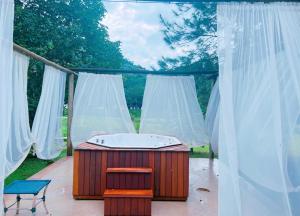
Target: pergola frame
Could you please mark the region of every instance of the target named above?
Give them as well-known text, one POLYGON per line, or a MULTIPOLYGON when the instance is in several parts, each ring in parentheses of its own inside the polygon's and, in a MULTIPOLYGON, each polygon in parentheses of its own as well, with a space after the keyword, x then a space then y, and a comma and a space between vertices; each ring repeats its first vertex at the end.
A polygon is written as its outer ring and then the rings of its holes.
MULTIPOLYGON (((27 56, 38 61, 42 62, 47 65, 51 66, 59 70, 68 74, 68 115, 67 138, 67 156, 72 156, 72 151, 71 132, 71 128, 73 113, 74 87, 75 79, 75 75, 79 74, 76 72, 84 72, 100 74, 123 74, 146 75, 150 74, 155 75, 166 75, 170 76, 189 75, 205 75, 209 78, 214 80, 218 75, 218 70, 213 70, 185 71, 161 71, 139 70, 126 70, 116 69, 94 68, 73 68, 69 69, 49 60, 30 51, 14 43, 13 45, 14 50, 27 56)), ((107 2, 127 2, 150 3, 160 3, 181 4, 188 3, 193 4, 197 3, 222 2, 242 2, 235 0, 101 0, 107 2)), ((277 0, 247 0, 244 2, 257 3, 265 3, 280 2, 277 0)), ((284 2, 299 2, 299 0, 281 0, 284 2)), ((210 157, 213 158, 213 154, 210 145, 210 157)))
MULTIPOLYGON (((116 69, 94 68, 73 68, 69 69, 57 64, 22 47, 16 44, 12 44, 15 51, 23 54, 31 58, 53 67, 59 70, 68 74, 68 114, 67 137, 67 156, 72 156, 73 152, 71 138, 71 129, 73 114, 74 88, 75 80, 75 75, 78 75, 78 72, 83 72, 99 74, 121 74, 142 75, 158 75, 175 76, 186 75, 184 76, 191 75, 207 75, 209 79, 215 79, 218 73, 218 70, 207 70, 191 71, 187 72, 183 71, 161 71, 139 70, 128 70, 116 69)), ((213 156, 212 152, 210 147, 210 157, 214 157, 213 156)))

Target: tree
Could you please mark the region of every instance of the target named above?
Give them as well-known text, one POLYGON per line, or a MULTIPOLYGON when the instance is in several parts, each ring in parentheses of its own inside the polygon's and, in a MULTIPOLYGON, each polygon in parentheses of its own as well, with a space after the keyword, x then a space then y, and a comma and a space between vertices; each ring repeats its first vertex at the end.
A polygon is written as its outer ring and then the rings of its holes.
MULTIPOLYGON (((120 68, 123 63, 124 59, 120 49, 120 42, 111 42, 108 35, 107 28, 100 23, 106 12, 101 0, 17 0, 16 3, 14 41, 18 44, 48 59, 67 67, 87 66, 92 67, 120 68)), ((30 118, 32 122, 39 99, 41 90, 43 65, 34 61, 31 61, 29 73, 28 94, 30 118)))
MULTIPOLYGON (((185 50, 184 55, 174 58, 163 58, 158 62, 161 70, 182 70, 186 71, 205 70, 213 70, 217 71, 218 66, 217 51, 217 44, 216 31, 217 27, 216 14, 216 3, 196 3, 191 5, 185 4, 181 4, 172 12, 176 18, 175 21, 168 21, 162 16, 160 16, 161 23, 163 27, 164 41, 173 49, 181 49, 185 50)), ((204 75, 199 75, 195 76, 198 95, 199 100, 203 110, 205 111, 209 98, 209 93, 211 89, 212 80, 207 79, 204 75)), ((212 74, 215 78, 218 74, 212 74)))

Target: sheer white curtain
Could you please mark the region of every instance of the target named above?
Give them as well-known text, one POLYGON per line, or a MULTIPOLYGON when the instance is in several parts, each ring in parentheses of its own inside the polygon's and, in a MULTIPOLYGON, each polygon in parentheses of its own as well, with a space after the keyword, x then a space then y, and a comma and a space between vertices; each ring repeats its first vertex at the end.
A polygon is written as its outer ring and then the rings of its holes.
POLYGON ((219 79, 220 95, 220 123, 219 146, 220 171, 219 186, 219 216, 251 216, 255 215, 272 216, 295 216, 300 215, 300 115, 300 11, 300 3, 245 4, 223 3, 218 5, 217 15, 218 19, 218 24, 220 75, 219 79))
POLYGON ((65 90, 66 74, 54 68, 49 66, 45 66, 43 81, 42 91, 38 106, 34 120, 32 128, 32 134, 35 145, 36 155, 37 153, 38 158, 47 160, 56 158, 64 148, 64 143, 61 126, 63 113, 64 100, 65 90))
POLYGON ((74 147, 83 142, 87 141, 87 139, 94 135, 104 133, 135 133, 134 126, 130 116, 125 97, 122 76, 120 75, 102 75, 96 74, 80 73, 78 79, 75 92, 74 103, 74 113, 72 121, 71 138, 74 147))
POLYGON ((180 139, 183 143, 193 145, 204 145, 208 144, 208 137, 206 133, 203 116, 197 97, 194 76, 166 76, 148 75, 147 78, 143 101, 141 121, 140 133, 151 133, 174 136, 180 139))
POLYGON ((5 175, 6 148, 8 141, 10 127, 12 108, 12 76, 11 69, 12 71, 13 51, 13 31, 14 9, 14 0, 6 0, 4 1, 0 1, 0 216, 3 211, 3 190, 5 175))
POLYGON ((205 120, 205 122, 210 141, 211 146, 214 153, 218 153, 218 147, 219 127, 219 104, 220 100, 219 87, 219 83, 218 78, 216 82, 217 83, 215 83, 211 93, 207 109, 205 120))
POLYGON ((29 63, 29 58, 21 54, 14 52, 13 66, 12 75, 12 84, 13 90, 12 94, 13 110, 11 116, 11 124, 9 140, 6 152, 6 176, 7 176, 18 168, 18 167, 24 160, 28 154, 32 145, 32 141, 30 128, 29 121, 28 109, 27 92, 27 75, 29 63))

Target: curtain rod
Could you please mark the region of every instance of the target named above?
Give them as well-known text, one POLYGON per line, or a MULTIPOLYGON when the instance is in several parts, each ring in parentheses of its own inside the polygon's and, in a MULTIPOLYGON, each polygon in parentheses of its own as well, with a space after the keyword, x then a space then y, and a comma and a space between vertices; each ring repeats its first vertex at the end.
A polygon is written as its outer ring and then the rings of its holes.
POLYGON ((14 43, 13 46, 14 50, 25 55, 29 57, 37 60, 44 63, 45 64, 53 67, 62 71, 66 73, 78 75, 77 73, 69 69, 55 63, 47 59, 32 52, 27 49, 20 46, 14 43))
POLYGON ((297 2, 297 0, 102 0, 103 2, 114 3, 126 2, 129 3, 156 3, 175 4, 189 4, 206 3, 233 2, 240 2, 259 3, 264 3, 283 2, 297 2))
POLYGON ((217 76, 218 75, 218 71, 217 70, 195 71, 160 71, 140 70, 129 70, 115 69, 95 68, 71 68, 72 71, 79 72, 83 72, 101 74, 134 74, 145 75, 149 74, 156 75, 172 75, 176 76, 181 75, 215 75, 217 76))

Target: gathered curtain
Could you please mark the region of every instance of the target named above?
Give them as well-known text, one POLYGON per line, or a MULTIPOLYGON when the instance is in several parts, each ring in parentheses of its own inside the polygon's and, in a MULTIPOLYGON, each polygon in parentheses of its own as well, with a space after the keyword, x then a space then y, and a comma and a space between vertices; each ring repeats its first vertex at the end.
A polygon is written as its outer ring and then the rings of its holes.
POLYGON ((32 135, 36 153, 37 157, 41 159, 49 160, 58 157, 61 152, 65 146, 61 128, 62 122, 64 103, 65 89, 66 77, 66 73, 65 73, 50 66, 45 66, 41 96, 39 102, 33 123, 32 130, 32 135))
POLYGON ((194 76, 168 76, 148 75, 147 78, 143 101, 141 118, 140 133, 153 133, 163 135, 175 136, 176 137, 186 144, 193 145, 205 145, 209 143, 205 127, 203 115, 197 98, 194 76))
POLYGON ((255 215, 272 216, 295 216, 300 215, 300 117, 300 26, 300 3, 261 3, 257 4, 239 3, 219 3, 217 9, 218 31, 218 53, 220 73, 219 79, 220 97, 219 164, 220 175, 219 182, 219 216, 251 216, 255 215))
POLYGON ((128 109, 125 97, 122 75, 110 75, 96 74, 80 73, 78 79, 75 92, 74 103, 74 109, 71 132, 72 143, 74 147, 81 143, 86 141, 94 135, 109 133, 134 133, 136 132, 128 109))
POLYGON ((11 117, 12 111, 12 74, 10 71, 12 70, 13 54, 13 32, 14 10, 14 0, 6 0, 4 1, 0 1, 0 120, 0 160, 0 216, 3 212, 3 188, 4 184, 5 176, 6 154, 5 154, 10 132, 11 117))
POLYGON ((219 104, 220 100, 219 87, 219 83, 218 78, 214 85, 210 95, 209 102, 207 108, 205 120, 205 123, 211 146, 214 153, 218 154, 218 147, 219 127, 219 104))
POLYGON ((6 176, 7 176, 18 168, 18 167, 24 160, 28 154, 32 145, 31 131, 30 130, 28 109, 27 92, 27 75, 29 62, 29 58, 21 54, 14 52, 13 58, 12 79, 12 106, 11 123, 9 139, 7 148, 6 153, 6 176))

